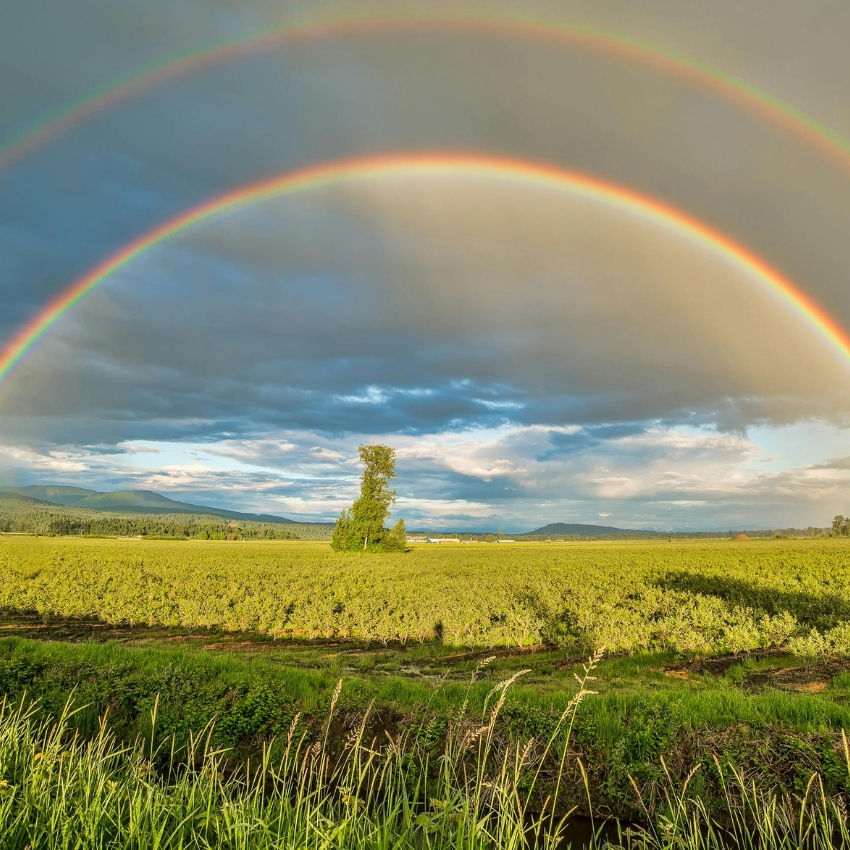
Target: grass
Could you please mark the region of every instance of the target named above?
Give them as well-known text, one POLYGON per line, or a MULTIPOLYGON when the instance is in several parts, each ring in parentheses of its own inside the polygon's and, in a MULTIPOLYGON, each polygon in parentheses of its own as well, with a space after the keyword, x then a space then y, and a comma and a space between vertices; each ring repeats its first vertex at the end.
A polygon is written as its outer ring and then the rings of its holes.
MULTIPOLYGON (((81 708, 69 723, 88 737, 97 733, 99 719, 107 711, 113 732, 124 743, 151 736, 150 711, 158 706, 157 744, 172 738, 182 747, 214 718, 212 745, 229 750, 226 758, 233 768, 259 757, 264 746, 284 735, 297 715, 300 731, 315 735, 321 731, 338 681, 344 681, 337 700, 338 719, 330 733, 338 745, 371 705, 368 734, 379 738, 408 729, 416 730, 417 742, 437 759, 454 720, 463 711, 482 713, 497 683, 518 676, 504 702, 493 742, 502 749, 550 737, 574 690, 575 663, 553 670, 563 651, 499 656, 481 668, 482 657, 461 661, 463 669, 451 668, 457 654, 444 647, 397 649, 392 664, 385 647, 331 645, 324 665, 321 645, 302 647, 312 660, 293 667, 300 648, 293 642, 270 642, 264 651, 248 648, 208 651, 200 640, 182 644, 166 633, 157 645, 147 629, 141 644, 48 642, 11 637, 0 640, 0 691, 39 702, 42 711, 57 720, 70 698, 81 708), (426 678, 402 674, 411 652, 420 667, 430 663, 443 673, 426 678), (379 660, 364 670, 339 661, 341 653, 356 651, 379 660)), ((642 815, 629 778, 637 778, 641 788, 654 788, 662 779, 660 757, 666 757, 681 782, 696 762, 707 763, 715 753, 747 765, 750 774, 773 786, 797 791, 801 781, 793 766, 798 762, 825 775, 833 791, 841 782, 834 759, 842 728, 850 728, 848 692, 835 685, 818 694, 779 690, 769 685, 754 690, 743 686, 733 664, 721 675, 698 673, 685 679, 664 674, 674 657, 666 654, 603 659, 595 670, 594 697, 586 701, 573 729, 573 750, 586 767, 596 813, 636 818, 642 815)), ((567 801, 587 814, 587 802, 572 786, 567 801)), ((767 660, 738 662, 741 667, 763 670, 767 660)), ((209 645, 222 646, 221 633, 209 645)), ((796 659, 781 659, 792 670, 796 659)))
MULTIPOLYGON (((850 577, 847 541, 792 541, 518 545, 514 547, 423 547, 405 556, 334 556, 316 544, 1 539, 0 551, 0 692, 21 709, 19 733, 42 743, 53 725, 82 748, 102 739, 103 780, 123 789, 95 804, 130 811, 148 793, 147 822, 165 824, 161 846, 243 847, 249 833, 220 831, 211 821, 198 833, 192 800, 205 799, 221 824, 237 809, 274 847, 521 847, 537 812, 568 811, 640 822, 647 831, 622 841, 634 847, 758 847, 827 846, 826 835, 845 842, 841 802, 849 781, 841 730, 850 728, 850 675, 845 644, 850 638, 850 577), (316 775, 300 791, 290 764, 285 793, 272 794, 290 733, 332 757, 326 772, 362 758, 381 776, 382 799, 350 794, 338 775, 324 785, 306 822, 288 806, 316 788, 316 775), (562 720, 575 693, 580 654, 608 634, 619 641, 594 669, 593 694, 569 720, 569 745, 562 720), (485 727, 488 756, 459 746, 465 733, 485 727), (510 824, 491 804, 497 794, 514 801, 510 824), (527 766, 510 773, 528 744, 527 766), (402 755, 391 753, 390 741, 405 741, 402 755), (253 784, 260 763, 264 795, 253 784), (450 778, 440 776, 452 752, 450 778), (498 702, 497 723, 487 719, 498 702)), ((83 846, 130 846, 142 840, 125 824, 83 846)), ((71 845, 29 842, 19 830, 14 848, 71 845)), ((13 784, 0 753, 0 778, 13 784)), ((50 794, 75 794, 56 781, 50 794)), ((80 756, 80 776, 95 769, 80 756)), ((552 834, 551 818, 539 830, 552 834)))
MULTIPOLYGON (((387 649, 382 646, 315 642, 305 645, 292 641, 245 643, 239 635, 229 651, 221 633, 184 641, 166 629, 157 640, 147 630, 142 640, 134 640, 130 629, 124 641, 68 643, 60 640, 34 641, 19 637, 0 638, 0 660, 19 665, 76 671, 67 678, 80 688, 78 669, 88 669, 94 682, 107 670, 130 671, 144 679, 162 679, 167 671, 179 670, 201 681, 221 681, 229 687, 249 687, 257 683, 276 683, 303 711, 324 710, 325 696, 341 677, 346 681, 346 692, 365 702, 372 699, 405 710, 425 704, 444 711, 460 705, 466 694, 466 680, 487 653, 462 655, 439 645, 387 649)), ((587 712, 624 717, 636 700, 650 697, 662 704, 680 704, 687 722, 695 726, 724 726, 734 722, 753 726, 776 725, 803 734, 850 728, 850 675, 840 672, 823 693, 813 694, 770 687, 746 687, 746 678, 760 671, 797 669, 809 661, 785 655, 759 659, 740 658, 719 675, 706 672, 690 673, 685 679, 667 674, 678 658, 669 651, 603 659, 597 671, 599 694, 587 712)), ((480 702, 492 683, 522 670, 528 671, 512 690, 511 702, 532 710, 561 710, 568 697, 578 665, 561 650, 495 656, 482 673, 469 698, 480 702)), ((8 622, 0 633, 12 631, 8 622)))
POLYGON ((341 681, 333 691, 323 732, 312 741, 299 731, 298 715, 292 719, 283 747, 265 746, 258 758, 234 769, 213 745, 213 726, 178 749, 173 735, 170 747, 155 744, 159 702, 151 707, 149 736, 138 736, 130 746, 121 746, 103 719, 93 737, 84 740, 70 723, 74 713, 66 705, 55 724, 33 710, 0 703, 0 847, 229 847, 450 848, 525 847, 528 835, 542 836, 542 846, 556 846, 561 826, 556 804, 530 822, 528 804, 553 745, 560 740, 566 754, 573 721, 594 664, 590 662, 578 690, 559 719, 536 768, 530 758, 532 747, 499 753, 493 745, 495 725, 513 678, 491 688, 481 714, 475 717, 462 711, 437 760, 409 734, 387 735, 387 742, 366 738, 368 710, 335 753, 330 731, 341 690, 341 681))
MULTIPOLYGON (((563 847, 572 809, 558 799, 568 784, 592 798, 585 765, 572 753, 571 735, 592 691, 595 658, 582 669, 576 689, 548 735, 504 747, 497 733, 515 676, 491 688, 480 713, 466 708, 455 716, 438 755, 410 730, 379 738, 368 735, 368 710, 337 747, 330 735, 342 690, 334 688, 325 721, 314 737, 301 730, 296 715, 280 743, 268 742, 256 758, 234 767, 223 750, 214 745, 211 725, 179 747, 174 738, 155 743, 160 704, 151 706, 149 732, 122 746, 105 716, 89 739, 78 734, 69 705, 53 720, 37 709, 0 702, 0 846, 1 850, 93 848, 299 848, 321 850, 512 850, 563 847), (541 795, 541 779, 554 793, 541 795)), ((829 792, 820 777, 812 773, 799 793, 783 793, 752 780, 739 765, 715 758, 709 765, 696 764, 680 782, 662 761, 661 779, 649 787, 628 776, 644 816, 644 826, 592 824, 591 846, 648 850, 744 848, 825 850, 850 847, 850 827, 844 795, 829 792)), ((844 783, 850 773, 850 753, 842 737, 844 783)))

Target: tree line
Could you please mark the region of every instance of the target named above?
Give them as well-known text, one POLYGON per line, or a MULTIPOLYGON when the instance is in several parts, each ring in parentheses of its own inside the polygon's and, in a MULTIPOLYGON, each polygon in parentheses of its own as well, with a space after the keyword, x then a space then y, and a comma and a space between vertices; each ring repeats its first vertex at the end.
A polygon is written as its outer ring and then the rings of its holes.
MULTIPOLYGON (((46 536, 60 536, 71 535, 113 537, 157 537, 171 539, 232 540, 301 540, 301 534, 295 532, 296 527, 283 524, 244 521, 236 522, 207 515, 179 514, 128 514, 99 512, 91 510, 45 506, 28 502, 0 499, 0 532, 32 534, 46 536)), ((317 536, 313 527, 307 526, 303 529, 298 525, 298 531, 311 539, 317 536)), ((323 526, 320 533, 327 539, 327 527, 323 526)))

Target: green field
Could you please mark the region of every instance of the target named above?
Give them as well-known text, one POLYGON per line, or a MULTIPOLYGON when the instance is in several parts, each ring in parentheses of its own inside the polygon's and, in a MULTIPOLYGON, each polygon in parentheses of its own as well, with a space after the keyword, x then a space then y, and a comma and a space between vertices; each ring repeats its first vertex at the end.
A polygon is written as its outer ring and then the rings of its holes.
POLYGON ((667 650, 712 655, 783 647, 800 654, 844 655, 850 652, 850 542, 843 540, 660 542, 418 546, 405 555, 364 556, 335 554, 321 543, 107 540, 0 536, 0 608, 58 617, 95 617, 107 623, 216 628, 275 636, 338 637, 401 644, 439 640, 448 645, 476 647, 551 645, 585 651, 602 646, 609 653, 667 650))
MULTIPOLYGON (((539 808, 562 774, 559 808, 652 823, 671 810, 669 794, 681 788, 694 766, 701 766, 689 787, 711 811, 730 821, 742 797, 727 798, 713 758, 741 769, 757 784, 759 805, 777 791, 799 801, 814 771, 822 775, 824 799, 831 801, 850 784, 840 731, 850 726, 850 541, 840 539, 417 546, 404 555, 334 555, 325 543, 112 540, 0 536, 0 669, 0 690, 13 700, 37 701, 41 714, 58 719, 69 697, 81 708, 68 725, 94 737, 105 711, 117 740, 183 747, 214 718, 211 745, 226 750, 224 771, 234 771, 286 738, 294 717, 309 740, 329 734, 328 747, 340 751, 369 708, 366 735, 380 742, 410 729, 416 758, 439 759, 454 731, 487 717, 500 693, 498 684, 514 677, 488 744, 500 758, 533 739, 532 755, 552 739, 531 806, 539 808), (576 691, 582 656, 605 646, 592 690, 578 709, 568 745, 558 721, 576 691), (327 722, 335 688, 342 679, 333 725, 327 722)), ((762 846, 802 846, 797 838, 762 846)))

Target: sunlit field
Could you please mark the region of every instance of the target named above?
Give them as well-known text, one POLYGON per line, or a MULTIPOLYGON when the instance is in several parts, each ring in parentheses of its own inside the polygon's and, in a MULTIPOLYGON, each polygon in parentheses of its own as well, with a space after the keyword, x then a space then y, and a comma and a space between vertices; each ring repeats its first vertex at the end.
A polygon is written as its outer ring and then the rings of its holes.
POLYGON ((849 780, 842 731, 849 728, 850 542, 842 539, 734 541, 416 545, 406 555, 334 555, 326 543, 112 540, 2 536, 0 545, 0 689, 9 701, 0 718, 0 771, 11 790, 0 790, 0 814, 18 841, 0 846, 68 846, 52 838, 61 819, 108 841, 136 843, 159 823, 165 846, 298 846, 323 847, 520 847, 572 834, 585 840, 611 816, 597 843, 653 847, 744 846, 752 828, 776 833, 763 847, 846 846, 847 820, 839 798, 849 780), (41 802, 59 794, 68 807, 53 811, 41 802), (80 809, 72 800, 88 794, 98 805, 80 809), (15 705, 32 706, 33 715, 21 718, 15 705), (587 680, 584 662, 599 653, 587 680))
POLYGON ((106 540, 0 537, 0 607, 59 618, 94 617, 106 623, 252 632, 274 637, 347 638, 390 644, 429 643, 471 647, 528 647, 543 644, 583 652, 603 647, 608 654, 666 650, 711 655, 783 648, 810 655, 850 653, 850 541, 839 539, 633 543, 553 543, 498 545, 417 545, 406 555, 337 555, 321 543, 106 540))

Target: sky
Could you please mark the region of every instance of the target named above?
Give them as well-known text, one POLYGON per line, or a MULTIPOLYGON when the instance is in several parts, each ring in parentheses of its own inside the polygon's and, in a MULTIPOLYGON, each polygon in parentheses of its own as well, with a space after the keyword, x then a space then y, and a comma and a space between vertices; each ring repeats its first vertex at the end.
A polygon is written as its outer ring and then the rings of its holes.
MULTIPOLYGON (((248 204, 162 240, 120 267, 43 331, 0 384, 0 486, 55 483, 104 489, 148 489, 191 502, 312 520, 332 520, 358 493, 358 444, 379 441, 397 448, 397 515, 415 528, 527 531, 553 521, 667 530, 826 526, 836 513, 850 514, 850 354, 740 259, 640 208, 560 184, 489 171, 410 168, 339 181, 248 204)), ((674 209, 737 245, 790 282, 844 333, 850 332, 850 60, 845 43, 850 7, 844 0, 591 1, 440 3, 374 2, 183 0, 134 2, 32 0, 7 6, 0 37, 0 353, 76 281, 149 230, 225 193, 298 170, 364 157, 499 157, 529 166, 563 170, 674 209), (179 57, 221 41, 244 45, 180 73, 179 57), (147 69, 164 67, 146 85, 115 89, 147 69), (274 31, 285 35, 244 48, 250 36, 274 31), (712 67, 708 77, 675 68, 712 67)))

